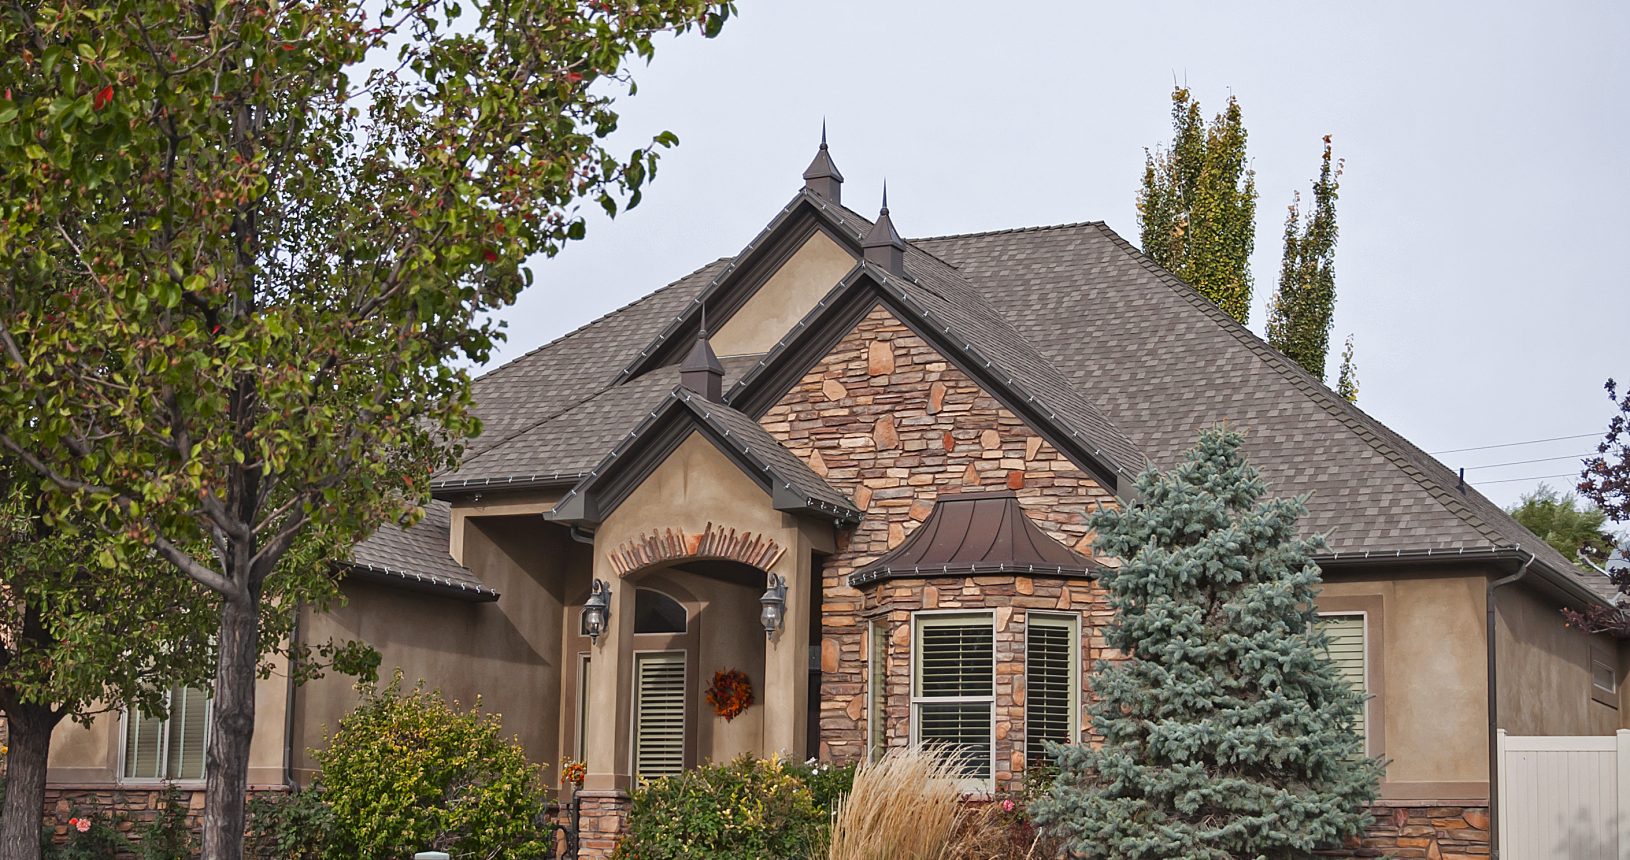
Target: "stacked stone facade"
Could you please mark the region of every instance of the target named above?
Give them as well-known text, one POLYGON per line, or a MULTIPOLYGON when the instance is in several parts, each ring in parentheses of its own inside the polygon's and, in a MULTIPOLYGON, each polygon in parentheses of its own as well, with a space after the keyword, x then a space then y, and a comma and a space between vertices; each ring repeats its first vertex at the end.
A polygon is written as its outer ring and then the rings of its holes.
POLYGON ((824 562, 822 587, 820 752, 823 758, 850 762, 861 758, 866 740, 867 625, 874 620, 884 625, 887 637, 886 723, 890 744, 906 744, 909 732, 911 615, 921 609, 991 610, 997 635, 996 752, 997 789, 1009 788, 1022 770, 1024 638, 1028 610, 1079 614, 1082 633, 1081 680, 1104 651, 1099 631, 1110 617, 1103 590, 1090 581, 1001 576, 886 581, 854 589, 847 577, 901 543, 929 514, 939 494, 978 490, 1013 489, 1025 511, 1049 536, 1090 556, 1092 536, 1086 517, 1100 505, 1116 505, 1114 495, 1062 455, 1010 410, 882 307, 874 309, 761 418, 761 425, 833 486, 851 497, 865 515, 859 527, 839 535, 837 552, 824 562))
POLYGON ((1319 852, 1317 856, 1335 858, 1391 858, 1402 860, 1484 860, 1491 852, 1491 820, 1488 807, 1424 805, 1417 801, 1382 801, 1371 808, 1374 819, 1361 841, 1338 850, 1319 852))
POLYGON ((621 835, 625 830, 631 805, 628 795, 620 791, 603 791, 583 790, 576 794, 580 802, 578 844, 580 858, 605 858, 611 856, 621 835))

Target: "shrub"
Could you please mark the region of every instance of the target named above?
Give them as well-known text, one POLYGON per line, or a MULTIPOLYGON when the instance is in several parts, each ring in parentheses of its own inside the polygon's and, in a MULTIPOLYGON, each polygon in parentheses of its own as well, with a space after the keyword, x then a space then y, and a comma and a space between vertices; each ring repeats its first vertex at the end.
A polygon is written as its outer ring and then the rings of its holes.
POLYGON ((826 852, 827 860, 888 860, 905 857, 914 860, 948 860, 953 859, 959 831, 969 813, 961 798, 961 761, 932 749, 913 747, 891 749, 879 761, 860 764, 854 775, 852 790, 839 804, 833 819, 826 852))
POLYGON ((131 843, 109 821, 76 812, 70 819, 66 841, 63 845, 45 844, 41 853, 44 860, 114 860, 118 855, 131 851, 131 843), (87 829, 81 831, 77 825, 84 821, 87 829))
POLYGON ((142 860, 187 860, 194 855, 192 830, 187 819, 187 802, 181 792, 172 784, 166 784, 155 819, 140 830, 137 855, 142 860))
POLYGON ((856 768, 855 763, 837 764, 826 762, 818 762, 812 759, 802 764, 788 764, 786 769, 800 780, 810 791, 816 808, 828 813, 834 810, 840 799, 851 791, 856 768))
POLYGON ((545 810, 545 794, 537 767, 529 762, 518 743, 501 738, 499 718, 476 709, 465 710, 420 687, 401 695, 399 674, 384 691, 367 690, 362 703, 344 718, 317 757, 323 769, 323 798, 333 813, 330 858, 396 858, 431 849, 472 857, 540 857, 548 854, 549 842, 540 822, 545 810))
POLYGON ((802 781, 778 760, 761 761, 744 756, 725 764, 717 764, 646 782, 634 792, 627 830, 614 855, 617 860, 758 860, 762 858, 793 858, 806 856, 819 837, 825 816, 802 781))
POLYGON ((256 860, 324 860, 334 838, 334 812, 324 800, 319 785, 307 789, 284 794, 264 795, 254 798, 249 805, 249 831, 246 843, 247 854, 256 860))

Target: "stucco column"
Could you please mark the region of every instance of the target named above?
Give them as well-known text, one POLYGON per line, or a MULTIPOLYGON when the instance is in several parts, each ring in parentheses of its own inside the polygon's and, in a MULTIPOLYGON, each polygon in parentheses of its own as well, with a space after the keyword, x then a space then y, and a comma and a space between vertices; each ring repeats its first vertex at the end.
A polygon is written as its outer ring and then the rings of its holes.
POLYGON ((585 744, 587 771, 584 788, 591 791, 629 790, 632 786, 629 723, 632 706, 632 665, 634 622, 634 588, 613 570, 605 554, 596 546, 593 576, 607 583, 612 594, 608 630, 591 649, 585 744))
POLYGON ((808 664, 811 639, 809 602, 813 589, 812 551, 800 534, 792 550, 784 554, 772 570, 787 579, 787 602, 783 628, 767 640, 765 660, 763 747, 766 755, 778 754, 798 760, 804 759, 807 742, 808 664))

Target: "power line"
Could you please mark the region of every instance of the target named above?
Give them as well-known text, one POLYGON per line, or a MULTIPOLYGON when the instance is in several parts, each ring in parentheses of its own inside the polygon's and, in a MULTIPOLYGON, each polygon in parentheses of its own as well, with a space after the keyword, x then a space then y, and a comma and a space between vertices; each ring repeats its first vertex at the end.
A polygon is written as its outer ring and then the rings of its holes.
POLYGON ((1549 462, 1570 459, 1584 459, 1592 454, 1583 454, 1579 455, 1566 455, 1555 457, 1534 459, 1501 463, 1476 465, 1464 467, 1469 470, 1474 469, 1481 469, 1549 462))
POLYGON ((1588 438, 1599 438, 1603 433, 1597 432, 1576 435, 1498 444, 1430 452, 1434 456, 1444 454, 1449 454, 1519 446, 1549 442, 1588 438))
POLYGON ((1578 473, 1564 473, 1564 474, 1505 479, 1481 481, 1474 482, 1477 486, 1513 482, 1517 482, 1536 481, 1575 476, 1578 473))

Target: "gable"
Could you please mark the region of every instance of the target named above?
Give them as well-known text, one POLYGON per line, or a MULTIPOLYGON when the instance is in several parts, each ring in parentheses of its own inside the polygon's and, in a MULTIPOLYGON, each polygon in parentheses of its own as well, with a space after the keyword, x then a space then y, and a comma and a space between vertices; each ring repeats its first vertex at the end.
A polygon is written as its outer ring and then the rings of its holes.
POLYGON ((770 495, 698 431, 692 430, 654 470, 610 513, 595 532, 610 547, 635 538, 653 523, 695 534, 703 533, 711 523, 724 523, 756 531, 783 528, 782 514, 770 508, 770 495))
POLYGON ((1100 505, 1118 504, 1105 485, 1066 458, 1034 428, 882 305, 875 305, 759 418, 764 429, 864 512, 864 518, 824 568, 833 575, 845 575, 896 546, 928 516, 939 493, 1012 489, 1027 513, 1050 537, 1087 555, 1092 551, 1087 516, 1100 505))
POLYGON ((855 259, 849 251, 821 230, 815 230, 728 319, 710 338, 716 353, 722 356, 755 355, 767 352, 826 296, 854 265, 855 259))

